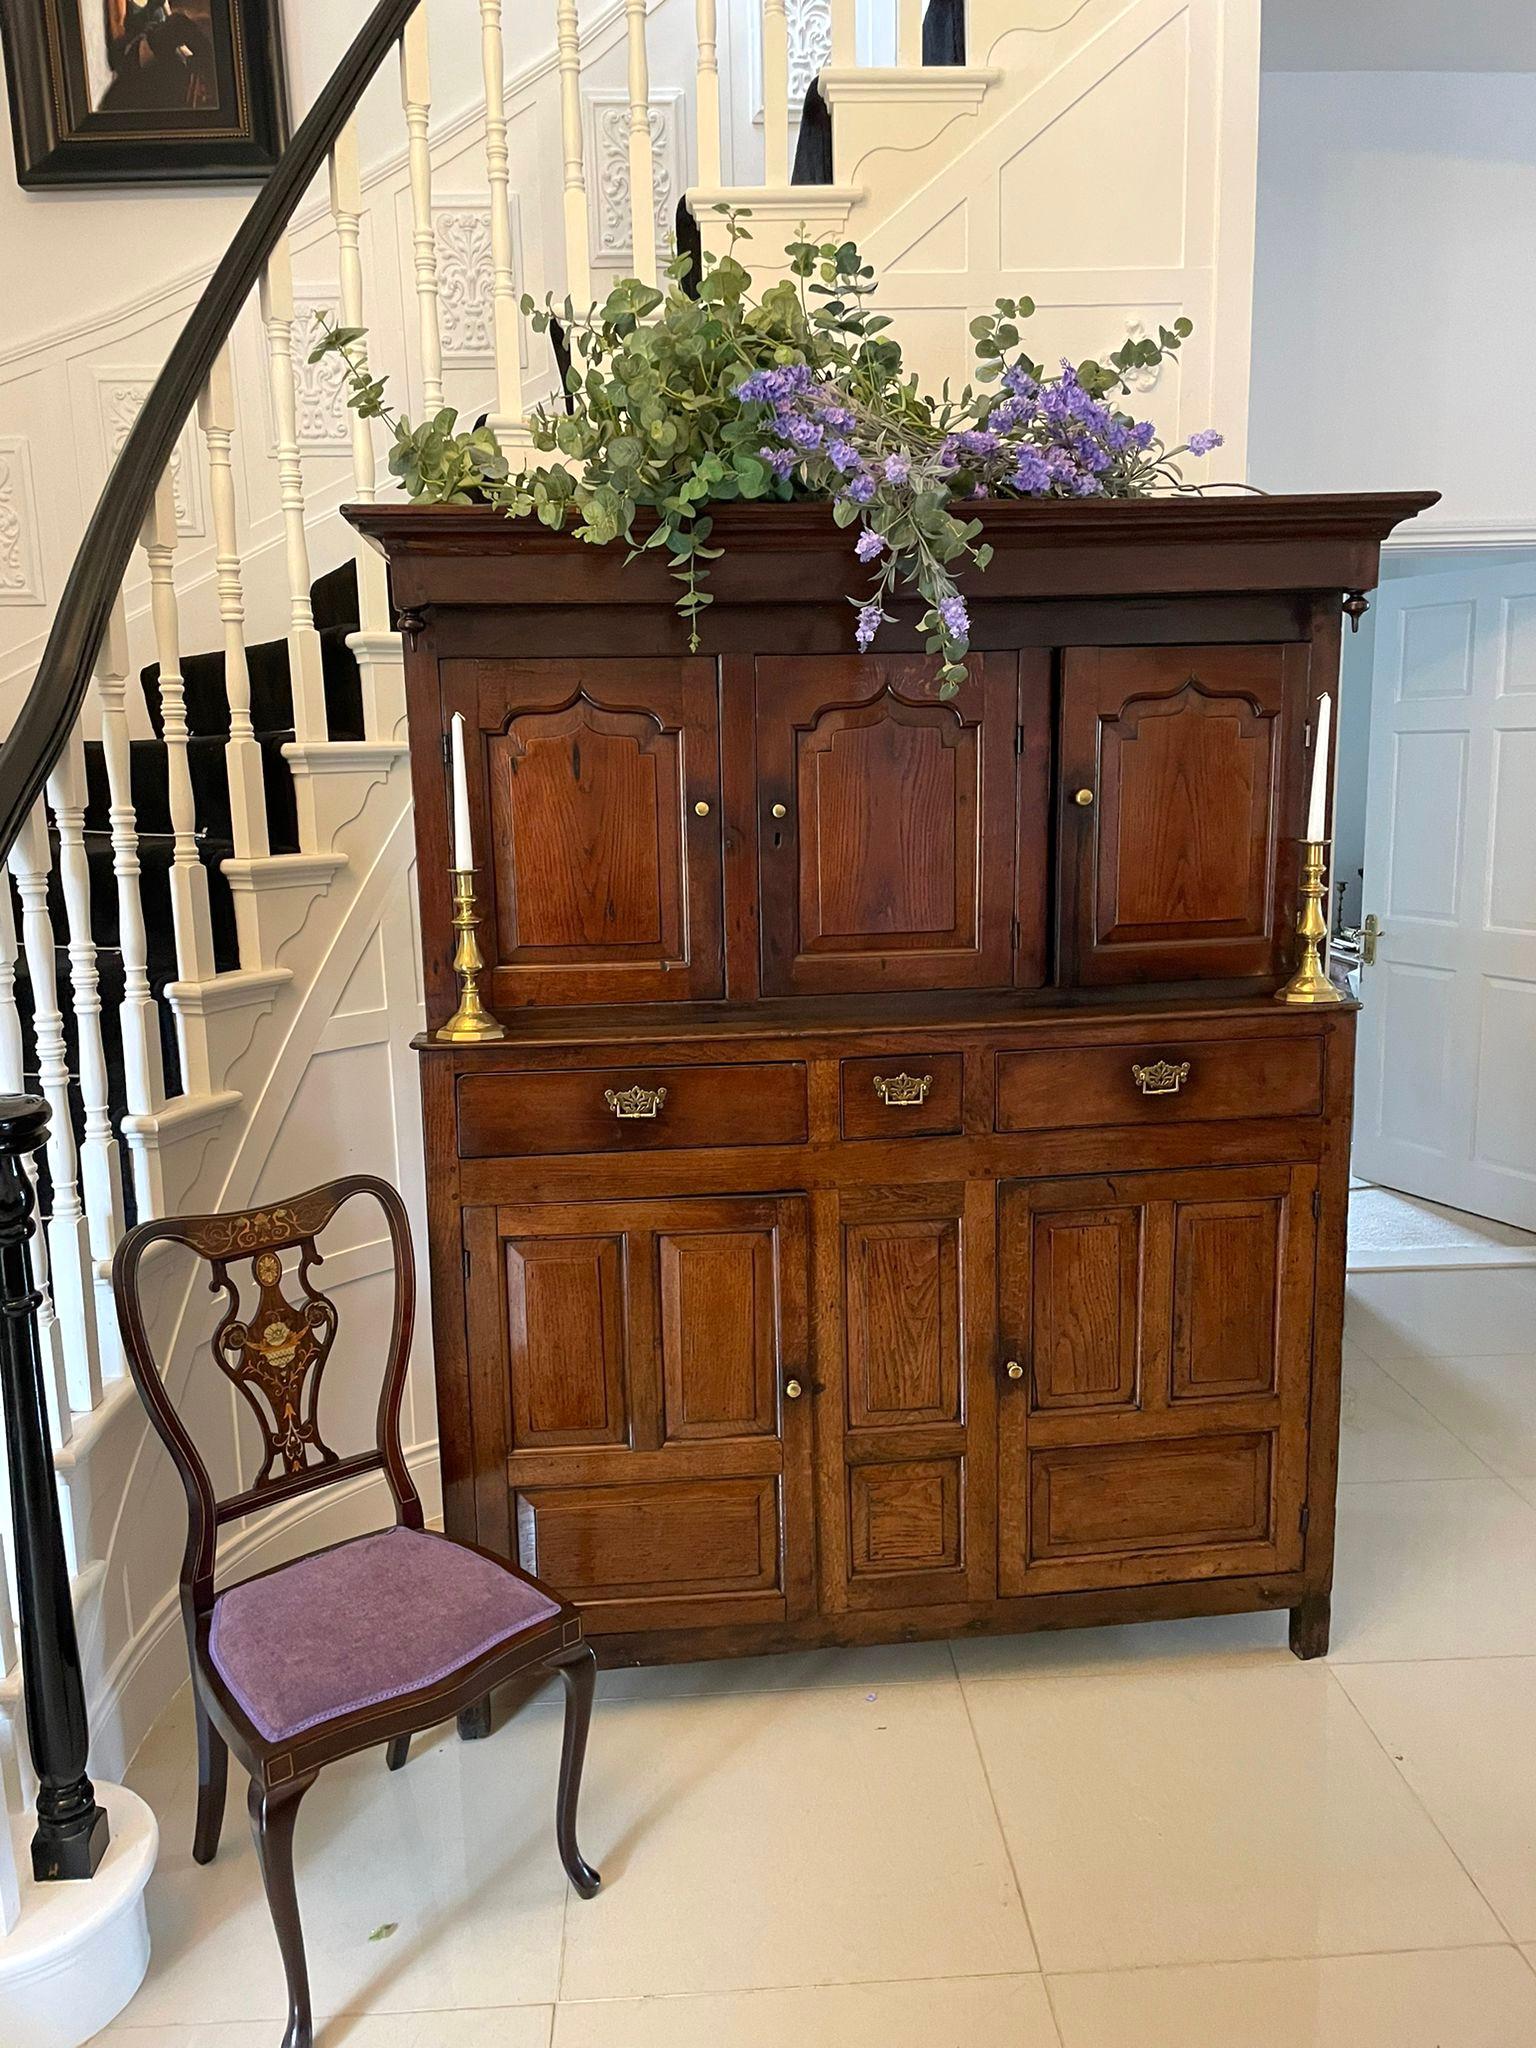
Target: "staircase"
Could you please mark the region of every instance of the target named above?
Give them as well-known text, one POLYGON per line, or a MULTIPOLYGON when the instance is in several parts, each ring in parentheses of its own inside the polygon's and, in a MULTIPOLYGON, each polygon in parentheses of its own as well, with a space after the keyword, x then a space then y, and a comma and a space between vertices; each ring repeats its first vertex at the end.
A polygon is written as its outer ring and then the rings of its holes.
MULTIPOLYGON (((490 419, 514 464, 526 457, 526 413, 555 379, 516 311, 519 292, 601 292, 608 166, 590 164, 583 81, 623 74, 627 108, 624 165, 633 269, 654 275, 669 253, 649 247, 660 196, 649 48, 687 48, 686 63, 656 86, 686 108, 694 144, 677 210, 680 240, 720 233, 719 203, 751 207, 753 271, 764 281, 797 231, 855 240, 889 270, 882 298, 926 380, 966 375, 968 313, 1030 289, 1042 305, 1032 352, 1093 354, 1188 308, 1201 323, 1176 380, 1137 400, 1170 433, 1218 419, 1241 461, 1257 48, 1252 0, 961 0, 891 0, 873 66, 863 3, 708 0, 557 0, 558 46, 509 89, 502 0, 379 0, 246 220, 131 431, 85 539, 31 693, 0 756, 0 815, 11 883, 0 891, 0 1090, 45 1095, 54 1130, 39 1176, 44 1345, 49 1411, 104 1767, 120 1766, 175 1686, 180 1663, 166 1534, 181 1512, 125 1384, 105 1273, 114 1243, 138 1217, 253 1202, 364 1164, 401 1180, 420 1211, 408 1035, 417 1021, 402 658, 379 562, 328 509, 341 494, 368 501, 382 486, 369 428, 350 420, 350 484, 312 505, 299 389, 305 345, 294 261, 327 257, 335 312, 388 347, 388 295, 365 296, 364 253, 386 249, 401 292, 397 357, 378 357, 416 416, 453 394, 490 419), (445 163, 434 139, 432 55, 477 30, 488 89, 474 134, 487 200, 483 370, 445 367, 440 193, 466 179, 463 121, 445 163), (182 649, 183 549, 170 462, 191 427, 203 465, 209 522, 197 651, 182 649), (764 179, 736 173, 748 121, 723 118, 720 36, 760 36, 764 179), (397 186, 363 173, 357 103, 382 67, 397 68, 405 138, 397 186), (1116 219, 1051 215, 1066 154, 1111 150, 1128 166, 1116 219), (513 152, 508 124, 546 81, 563 160, 553 236, 534 231, 545 162, 513 152), (822 36, 798 121, 791 121, 791 18, 822 36), (356 1110, 343 1111, 320 1063, 362 1046, 356 1110), (519 273, 508 200, 515 183, 530 254, 519 273), (263 491, 274 511, 257 548, 243 522, 263 491), (264 347, 263 389, 251 396, 252 341, 264 347), (1091 252, 1075 267, 1061 251, 1070 236, 1091 252)), ((167 1278, 155 1329, 178 1383, 187 1376, 205 1308, 167 1278)), ((7 1555, 0 1597, 0 1767, 18 1708, 14 1556, 7 1555)), ((418 1365, 412 1398, 420 1470, 432 1465, 431 1374, 418 1365)), ((246 1537, 238 1561, 272 1563, 299 1531, 280 1519, 246 1537)), ((340 1255, 361 1286, 370 1278, 366 1245, 340 1255)))

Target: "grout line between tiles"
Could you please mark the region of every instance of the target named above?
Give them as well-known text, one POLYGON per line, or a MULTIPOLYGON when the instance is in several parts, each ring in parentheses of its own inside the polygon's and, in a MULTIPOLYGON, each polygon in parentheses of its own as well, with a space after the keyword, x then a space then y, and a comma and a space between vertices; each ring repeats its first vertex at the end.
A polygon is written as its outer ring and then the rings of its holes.
POLYGON ((1140 1963, 1108 1964, 1063 1968, 1040 1973, 1045 1980, 1114 1976, 1149 1975, 1172 1971, 1246 1969, 1269 1964, 1313 1964, 1424 1955, 1457 1955, 1482 1952, 1495 1953, 1520 1946, 1512 1939, 1500 1940, 1489 1939, 1465 1943, 1416 1944, 1406 1947, 1256 1955, 1210 1959, 1186 1958, 1140 1963))
POLYGON ((1408 1775, 1342 1680, 1334 1671, 1328 1669, 1327 1677, 1365 1729, 1468 1880, 1512 1945, 1516 1944, 1517 1938, 1505 1918, 1467 1864, 1408 1775))
MULTIPOLYGON (((1533 1505, 1507 1475, 1494 1466, 1446 1420, 1434 1412, 1392 1369, 1392 1362, 1374 1361, 1398 1389, 1434 1423, 1463 1448, 1493 1477, 1518 1499, 1528 1506, 1533 1505)), ((1525 1358, 1531 1355, 1523 1353, 1500 1352, 1483 1354, 1463 1353, 1437 1355, 1449 1360, 1460 1358, 1525 1358)), ((1350 1484, 1371 1483, 1350 1480, 1350 1484)), ((1408 1482, 1413 1483, 1441 1483, 1437 1482, 1408 1482)))
POLYGON ((1036 1967, 1041 1979, 1058 2048, 1065 2048, 1065 2042, 1050 1991, 1044 1980, 1043 1959, 1033 1926, 1017 1865, 1000 1812, 987 1761, 975 1727, 965 1681, 960 1671, 952 1640, 947 1646, 967 1724, 988 1795, 999 1837, 1015 1887, 1036 1967))

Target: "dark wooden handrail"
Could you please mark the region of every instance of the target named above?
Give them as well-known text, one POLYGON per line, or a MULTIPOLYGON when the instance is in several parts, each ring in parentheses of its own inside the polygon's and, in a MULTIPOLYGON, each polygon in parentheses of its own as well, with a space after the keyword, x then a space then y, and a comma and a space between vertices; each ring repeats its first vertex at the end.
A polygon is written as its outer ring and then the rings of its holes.
POLYGON ((61 753, 80 712, 107 625, 160 480, 217 357, 281 236, 368 86, 419 4, 419 0, 380 0, 305 118, 248 213, 179 336, 118 455, 76 554, 34 683, 0 752, 0 861, 7 855, 61 753))

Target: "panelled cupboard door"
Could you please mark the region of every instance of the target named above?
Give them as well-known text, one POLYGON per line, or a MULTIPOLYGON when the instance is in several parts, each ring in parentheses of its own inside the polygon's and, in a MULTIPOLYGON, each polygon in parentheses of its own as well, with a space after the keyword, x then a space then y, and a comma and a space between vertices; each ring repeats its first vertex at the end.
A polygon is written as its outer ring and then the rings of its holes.
POLYGON ((1063 661, 1060 790, 1060 940, 1062 981, 1085 985, 1278 975, 1288 954, 1297 869, 1295 837, 1303 828, 1302 753, 1288 737, 1306 717, 1308 648, 1297 645, 1066 649, 1063 661))
POLYGON ((812 1606, 812 1528, 806 1202, 801 1197, 703 1197, 466 1210, 473 1431, 480 1461, 497 1460, 506 1478, 510 1542, 521 1562, 581 1606, 591 1632, 791 1619, 812 1606))
POLYGON ((491 1007, 705 999, 723 996, 722 859, 718 704, 714 663, 708 659, 453 660, 442 665, 445 711, 464 711, 471 808, 482 886, 480 941, 487 959, 491 1007))
POLYGON ((822 1604, 827 1612, 891 1608, 992 1596, 988 1347, 975 1322, 988 1313, 992 1195, 990 1182, 971 1186, 875 1189, 816 1197, 818 1436, 822 1604))
POLYGON ((1043 781, 1048 692, 1031 692, 1027 723, 1020 724, 1017 654, 971 656, 968 677, 953 699, 939 699, 932 660, 920 657, 795 656, 758 659, 755 665, 758 829, 763 989, 772 994, 1009 986, 1017 973, 1030 985, 1041 980, 1036 878, 1044 872, 1045 827, 1043 781), (1028 842, 1029 903, 1022 916, 1014 887, 1020 837, 1028 842))
POLYGON ((1201 1168, 1009 1185, 1000 1190, 998 1293, 1003 1362, 999 1415, 999 1590, 1004 1596, 1292 1570, 1302 1564, 1315 1241, 1315 1167, 1201 1168))

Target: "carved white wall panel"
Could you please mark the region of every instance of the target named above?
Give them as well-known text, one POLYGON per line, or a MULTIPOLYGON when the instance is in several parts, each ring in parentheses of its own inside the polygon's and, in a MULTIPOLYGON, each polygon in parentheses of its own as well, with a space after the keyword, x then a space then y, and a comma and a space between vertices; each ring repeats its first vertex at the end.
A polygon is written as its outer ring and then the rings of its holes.
POLYGON ((35 497, 27 439, 21 436, 0 436, 0 605, 41 605, 45 600, 35 497))
MULTIPOLYGON (((1138 368, 1125 380, 1136 393, 1147 393, 1154 389, 1160 381, 1164 364, 1160 363, 1154 366, 1138 368)), ((1124 324, 1124 339, 1138 341, 1151 337, 1153 330, 1170 323, 1154 319, 1149 322, 1139 314, 1126 317, 1124 324)), ((1124 344, 1117 338, 1111 347, 1118 348, 1124 344)), ((1112 348, 1106 347, 1104 354, 1112 353, 1112 348)))
MULTIPOLYGON (((433 213, 438 265, 439 313, 444 364, 457 367, 495 367, 494 282, 490 213, 484 197, 443 197, 434 202, 433 213)), ((509 200, 514 270, 519 293, 525 288, 519 195, 512 193, 509 200)), ((529 359, 526 327, 520 324, 520 357, 525 368, 529 359)))
MULTIPOLYGON (((156 379, 156 370, 98 368, 95 372, 105 471, 111 469, 156 379)), ((207 531, 201 472, 194 420, 189 420, 171 457, 177 530, 183 538, 203 538, 207 531)))
POLYGON ((300 449, 308 453, 349 456, 351 451, 351 426, 347 402, 346 373, 340 358, 332 353, 313 365, 308 359, 320 336, 317 315, 323 314, 328 324, 339 324, 340 302, 334 294, 298 291, 295 296, 293 357, 300 449))
MULTIPOLYGON (((591 223, 590 252, 594 263, 610 266, 629 262, 632 255, 628 145, 628 101, 625 92, 593 89, 583 91, 591 223)), ((684 95, 679 91, 651 92, 650 127, 654 154, 655 216, 658 244, 665 249, 672 245, 676 204, 686 182, 686 156, 684 132, 684 95)))
MULTIPOLYGON (((831 60, 831 0, 786 0, 789 65, 789 103, 792 122, 798 122, 806 91, 821 69, 831 60)), ((749 90, 753 121, 762 120, 762 34, 760 9, 754 4, 749 10, 749 90)))

